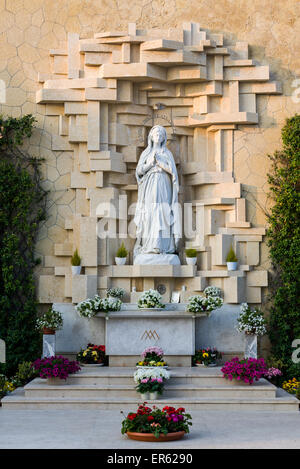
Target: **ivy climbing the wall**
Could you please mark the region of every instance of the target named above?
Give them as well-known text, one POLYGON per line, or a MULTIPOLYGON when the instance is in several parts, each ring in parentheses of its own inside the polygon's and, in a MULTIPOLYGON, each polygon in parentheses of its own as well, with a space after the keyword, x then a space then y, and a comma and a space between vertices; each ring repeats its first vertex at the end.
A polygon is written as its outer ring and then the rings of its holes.
POLYGON ((291 360, 293 350, 292 343, 294 339, 300 339, 300 289, 299 285, 300 273, 300 196, 299 192, 300 186, 300 115, 296 115, 288 120, 282 130, 282 137, 283 147, 282 151, 277 151, 270 157, 272 161, 272 170, 268 177, 271 193, 274 200, 274 204, 269 215, 268 244, 274 271, 271 285, 272 295, 272 304, 270 316, 270 338, 272 345, 272 351, 275 358, 281 360, 287 368, 291 367, 300 369, 300 364, 295 367, 291 360))
POLYGON ((35 243, 40 222, 45 219, 45 211, 46 193, 41 185, 39 167, 41 161, 31 157, 20 148, 25 139, 31 136, 35 120, 30 114, 21 118, 4 118, 0 115, 0 337, 6 342, 6 357, 7 363, 1 371, 9 375, 14 373, 19 363, 37 358, 40 354, 40 336, 35 326, 37 313, 37 306, 35 294, 34 269, 38 262, 35 257, 35 243))

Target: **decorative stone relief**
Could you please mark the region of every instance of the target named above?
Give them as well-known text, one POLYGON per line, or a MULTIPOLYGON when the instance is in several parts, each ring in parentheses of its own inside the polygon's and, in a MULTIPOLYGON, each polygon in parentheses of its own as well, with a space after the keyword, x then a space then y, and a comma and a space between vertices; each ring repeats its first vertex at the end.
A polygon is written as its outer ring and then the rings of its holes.
MULTIPOLYGON (((190 295, 201 291, 209 284, 223 288, 225 303, 261 303, 261 288, 267 286, 267 271, 260 269, 260 244, 265 233, 265 227, 251 225, 247 218, 246 200, 242 196, 242 186, 235 178, 234 166, 235 146, 235 133, 245 126, 258 125, 259 119, 256 102, 257 95, 281 94, 280 84, 270 80, 269 67, 256 65, 248 56, 248 43, 238 41, 234 46, 224 47, 222 34, 209 34, 194 23, 183 24, 182 28, 137 30, 135 24, 130 23, 127 31, 96 33, 92 39, 80 39, 79 34, 69 33, 66 48, 51 50, 53 74, 39 74, 40 89, 37 93, 37 103, 45 105, 45 112, 53 122, 52 150, 65 153, 68 164, 72 158, 70 190, 74 195, 73 214, 66 218, 65 227, 68 238, 63 243, 55 245, 55 256, 46 256, 45 267, 54 268, 54 275, 41 275, 39 282, 39 301, 47 303, 59 300, 78 302, 98 292, 102 294, 108 286, 123 286, 129 294, 135 287, 137 292, 154 287, 163 282, 166 286, 165 301, 171 296, 171 292, 187 285, 187 290, 180 293, 182 303, 190 295), (97 234, 98 222, 115 225, 119 234, 132 220, 135 211, 125 216, 121 206, 123 198, 127 197, 128 207, 138 199, 135 172, 140 155, 146 146, 148 132, 153 125, 161 125, 167 130, 168 146, 174 157, 179 177, 179 198, 181 203, 189 203, 198 228, 192 237, 186 237, 183 246, 196 248, 198 253, 198 266, 180 265, 133 265, 132 255, 135 239, 129 236, 119 239, 102 239, 97 234), (122 240, 130 252, 129 265, 121 266, 112 265, 116 250, 122 240), (84 269, 84 275, 71 277, 70 257, 77 246, 84 269), (237 271, 227 272, 225 259, 227 252, 232 243, 240 262, 237 271)), ((181 254, 181 265, 185 261, 181 254)))

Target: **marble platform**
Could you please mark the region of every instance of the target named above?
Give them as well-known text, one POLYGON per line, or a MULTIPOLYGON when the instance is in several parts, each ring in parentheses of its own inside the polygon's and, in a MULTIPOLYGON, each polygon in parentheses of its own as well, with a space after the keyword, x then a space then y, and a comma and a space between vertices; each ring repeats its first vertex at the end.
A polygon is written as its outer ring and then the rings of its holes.
POLYGON ((138 254, 135 258, 133 264, 136 265, 179 265, 181 264, 178 255, 174 254, 156 254, 152 253, 154 254, 138 254))

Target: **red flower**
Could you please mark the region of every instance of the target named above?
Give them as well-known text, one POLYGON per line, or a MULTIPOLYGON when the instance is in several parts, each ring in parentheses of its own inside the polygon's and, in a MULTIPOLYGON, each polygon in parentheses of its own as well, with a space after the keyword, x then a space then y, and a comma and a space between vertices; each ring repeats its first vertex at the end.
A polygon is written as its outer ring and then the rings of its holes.
POLYGON ((154 417, 150 415, 147 417, 148 422, 149 421, 153 421, 154 419, 154 417))
POLYGON ((128 419, 130 420, 134 420, 137 416, 137 414, 135 413, 131 413, 128 415, 128 419))
POLYGON ((176 412, 180 412, 184 413, 185 412, 185 408, 181 407, 182 408, 178 408, 176 412))

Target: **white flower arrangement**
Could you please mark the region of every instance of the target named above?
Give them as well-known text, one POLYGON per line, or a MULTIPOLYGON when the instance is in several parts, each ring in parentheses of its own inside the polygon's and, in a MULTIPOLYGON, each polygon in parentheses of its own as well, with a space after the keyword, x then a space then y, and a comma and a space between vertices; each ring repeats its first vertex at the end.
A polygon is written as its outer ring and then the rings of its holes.
POLYGON ((236 328, 238 332, 242 332, 248 334, 254 334, 260 336, 264 335, 267 331, 266 326, 266 321, 263 316, 263 313, 259 309, 255 308, 252 309, 247 303, 242 303, 240 308, 241 312, 237 320, 238 324, 236 328))
POLYGON ((170 377, 170 372, 163 368, 157 367, 156 368, 152 368, 146 369, 148 368, 143 368, 137 369, 134 373, 134 382, 139 384, 142 379, 154 379, 161 378, 164 380, 168 380, 170 377))
POLYGON ((165 306, 162 302, 162 297, 158 291, 153 289, 149 289, 149 290, 144 292, 141 296, 138 301, 138 307, 141 308, 164 308, 165 306))
POLYGON ((207 297, 211 296, 212 297, 221 297, 221 289, 217 287, 213 286, 209 286, 204 289, 204 295, 207 297))
POLYGON ((221 307, 223 304, 223 300, 221 297, 217 296, 209 296, 205 297, 200 295, 193 295, 195 296, 191 296, 188 300, 187 310, 188 312, 197 313, 204 312, 208 314, 210 312, 221 307))
POLYGON ((106 293, 108 297, 112 297, 121 299, 125 294, 125 289, 124 289, 120 287, 114 287, 106 290, 106 293))
POLYGON ((102 299, 99 295, 95 295, 94 298, 85 300, 77 304, 75 308, 80 317, 84 317, 89 319, 93 317, 100 312, 118 311, 121 309, 122 301, 117 298, 106 298, 102 299))

